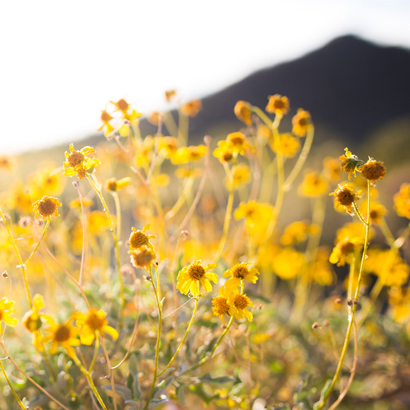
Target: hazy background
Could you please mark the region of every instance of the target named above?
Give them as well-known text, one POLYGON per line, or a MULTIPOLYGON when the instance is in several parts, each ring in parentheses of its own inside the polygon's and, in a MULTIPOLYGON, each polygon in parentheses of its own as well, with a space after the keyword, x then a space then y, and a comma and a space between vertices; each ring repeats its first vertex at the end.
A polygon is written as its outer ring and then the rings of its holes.
MULTIPOLYGON (((1 54, 0 99, 1 126, 0 154, 15 153, 78 140, 94 133, 98 127, 100 111, 109 101, 124 98, 133 103, 139 111, 147 113, 154 109, 164 109, 163 91, 175 88, 184 99, 203 97, 234 83, 253 71, 297 58, 315 49, 319 49, 333 39, 350 33, 382 45, 410 47, 410 2, 405 0, 333 1, 239 1, 88 1, 65 2, 47 1, 2 2, 0 6, 0 33, 2 40, 1 54)), ((266 88, 266 95, 279 91, 270 83, 266 88)), ((398 67, 391 66, 391 76, 398 67)))

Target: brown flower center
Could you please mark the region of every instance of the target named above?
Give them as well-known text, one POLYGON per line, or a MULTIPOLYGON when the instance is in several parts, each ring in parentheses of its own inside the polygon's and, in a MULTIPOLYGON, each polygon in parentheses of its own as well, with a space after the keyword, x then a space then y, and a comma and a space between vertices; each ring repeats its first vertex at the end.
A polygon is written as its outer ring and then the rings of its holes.
POLYGON ((204 277, 205 273, 206 273, 204 268, 200 265, 191 265, 188 270, 188 274, 191 279, 194 280, 199 280, 204 277))
POLYGON ((355 199, 355 195, 353 191, 352 190, 348 188, 344 188, 343 190, 338 191, 336 195, 337 199, 341 205, 347 206, 352 204, 353 203, 355 199))
POLYGON ((147 268, 152 262, 155 258, 155 253, 150 250, 147 248, 143 248, 142 250, 138 250, 134 252, 131 253, 131 263, 136 267, 143 268, 147 268))
POLYGON ((64 342, 70 339, 70 329, 65 325, 60 325, 58 329, 56 331, 54 335, 54 337, 55 341, 60 342, 64 342))
POLYGON ((280 99, 276 99, 275 101, 274 99, 274 107, 277 109, 283 109, 285 106, 284 102, 280 99))
POLYGON ((137 232, 133 232, 129 240, 131 247, 136 249, 148 244, 149 240, 148 236, 143 232, 141 231, 135 231, 137 232))
POLYGON ((106 189, 113 192, 117 191, 117 180, 114 178, 110 178, 106 183, 106 189))
POLYGON ((87 170, 85 168, 82 168, 78 169, 76 174, 79 179, 84 179, 86 176, 87 170))
POLYGON ((235 296, 234 302, 234 306, 240 309, 245 309, 248 305, 248 303, 247 298, 243 295, 239 294, 235 296))
POLYGON ((3 312, 4 311, 0 310, 0 323, 3 318, 3 312))
POLYGON ((83 154, 80 152, 75 150, 68 156, 67 160, 70 167, 74 168, 81 164, 84 160, 85 158, 83 154))
POLYGON ((215 298, 214 299, 212 302, 214 306, 214 313, 218 315, 223 315, 228 313, 230 307, 227 302, 227 299, 223 297, 220 296, 215 298))
POLYGON ((53 215, 56 211, 57 210, 57 206, 51 199, 47 198, 47 199, 40 201, 39 205, 38 206, 38 211, 41 216, 46 217, 53 215))
POLYGON ((92 312, 90 312, 87 316, 86 320, 86 324, 92 329, 95 330, 99 330, 105 325, 107 321, 106 321, 105 317, 99 317, 96 313, 92 312))
POLYGON ((129 106, 129 105, 124 99, 120 99, 117 103, 117 106, 119 110, 124 111, 128 110, 129 106))
POLYGON ((347 255, 354 251, 354 244, 350 241, 345 241, 345 242, 341 244, 340 249, 341 253, 345 255, 347 255))
POLYGON ((234 267, 233 273, 233 277, 238 278, 243 280, 248 275, 249 271, 247 267, 245 266, 239 266, 235 268, 234 267))
POLYGON ((369 161, 365 164, 364 164, 361 170, 361 173, 363 177, 371 181, 375 181, 384 177, 386 170, 382 162, 370 161, 369 161))

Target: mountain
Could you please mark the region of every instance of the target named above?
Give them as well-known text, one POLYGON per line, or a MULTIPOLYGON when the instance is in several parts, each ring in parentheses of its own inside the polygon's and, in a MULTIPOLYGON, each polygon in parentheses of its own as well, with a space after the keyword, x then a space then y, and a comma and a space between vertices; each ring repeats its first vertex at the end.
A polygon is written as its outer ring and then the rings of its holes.
POLYGON ((239 82, 203 99, 203 109, 197 117, 191 120, 191 130, 195 136, 203 136, 207 131, 211 123, 214 129, 218 123, 235 122, 233 107, 238 100, 244 100, 263 108, 267 105, 267 96, 277 93, 288 96, 294 113, 299 106, 310 112, 314 122, 334 131, 349 141, 361 141, 382 125, 397 118, 410 115, 410 51, 396 47, 383 47, 350 35, 335 39, 321 48, 298 59, 258 71, 239 82))

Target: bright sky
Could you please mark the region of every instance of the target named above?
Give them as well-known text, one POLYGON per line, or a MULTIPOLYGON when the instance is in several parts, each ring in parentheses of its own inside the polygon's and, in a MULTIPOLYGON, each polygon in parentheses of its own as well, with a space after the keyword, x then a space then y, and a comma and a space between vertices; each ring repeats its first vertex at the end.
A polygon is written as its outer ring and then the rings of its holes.
POLYGON ((350 33, 384 44, 410 47, 410 2, 406 0, 309 0, 272 0, 268 1, 210 0, 202 2, 190 0, 114 0, 76 0, 66 1, 44 0, 1 1, 0 8, 1 67, 0 82, 0 154, 32 149, 80 139, 96 130, 100 126, 99 116, 108 101, 125 98, 143 113, 165 108, 163 91, 175 88, 184 99, 200 97, 218 90, 261 68, 298 57, 323 45, 335 37, 350 33))

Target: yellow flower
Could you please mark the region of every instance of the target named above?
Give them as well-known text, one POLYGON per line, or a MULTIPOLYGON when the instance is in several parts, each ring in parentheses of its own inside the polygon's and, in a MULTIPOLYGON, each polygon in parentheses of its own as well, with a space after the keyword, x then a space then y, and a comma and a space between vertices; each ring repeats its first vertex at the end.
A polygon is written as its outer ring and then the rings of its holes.
POLYGON ((147 117, 147 119, 152 125, 157 126, 159 125, 160 118, 164 117, 163 116, 163 114, 156 111, 153 111, 150 116, 147 117))
POLYGON ((394 195, 394 203, 395 209, 398 215, 410 219, 410 184, 406 183, 405 183, 400 186, 400 191, 394 195))
POLYGON ((271 204, 265 203, 259 203, 253 200, 246 203, 241 202, 238 208, 234 212, 234 218, 237 220, 245 218, 246 224, 249 228, 253 228, 258 227, 265 229, 267 224, 273 218, 274 214, 274 208, 271 204))
POLYGON ((314 172, 309 172, 305 173, 304 181, 299 187, 299 194, 308 197, 318 197, 323 195, 328 189, 328 185, 325 179, 318 172, 312 171, 314 172))
POLYGON ((11 171, 14 165, 14 162, 11 157, 3 156, 1 156, 0 159, 0 169, 11 171))
POLYGON ((204 157, 206 153, 207 149, 204 145, 198 145, 200 146, 180 147, 172 156, 170 161, 174 164, 185 164, 192 161, 198 161, 204 157))
POLYGON ((202 266, 201 261, 196 259, 192 264, 183 268, 179 273, 177 278, 178 282, 177 284, 177 288, 181 293, 186 294, 191 293, 195 297, 199 296, 199 284, 200 282, 206 292, 210 292, 212 288, 210 281, 217 283, 218 281, 218 277, 215 273, 207 272, 217 266, 214 264, 209 264, 202 266))
POLYGON ((165 97, 167 102, 171 102, 175 97, 176 99, 177 94, 175 90, 167 90, 169 91, 165 91, 165 97))
POLYGON ((328 286, 332 284, 335 275, 333 271, 329 262, 330 251, 328 247, 319 247, 316 252, 314 261, 313 266, 309 269, 310 279, 311 280, 322 286, 328 286))
MULTIPOLYGON (((381 225, 380 224, 383 218, 387 213, 387 209, 381 204, 375 201, 371 201, 370 206, 370 220, 371 224, 377 225, 381 225)), ((364 218, 367 219, 367 203, 363 203, 360 208, 359 208, 364 218)))
POLYGON ((297 113, 292 119, 292 123, 293 127, 292 132, 296 135, 300 137, 304 137, 306 134, 308 130, 312 125, 310 114, 310 113, 302 109, 298 109, 297 113))
POLYGON ((360 192, 356 193, 354 191, 349 185, 346 184, 342 186, 340 184, 339 187, 333 192, 328 195, 333 196, 334 195, 336 204, 343 206, 346 210, 346 211, 350 213, 351 212, 351 208, 355 201, 360 198, 359 193, 360 195, 360 192))
POLYGON ((130 257, 132 265, 137 268, 146 269, 148 272, 150 267, 156 263, 156 255, 154 251, 150 248, 146 246, 139 247, 141 248, 130 250, 130 257))
POLYGON ((1 322, 2 321, 7 325, 13 327, 17 326, 18 320, 12 316, 15 310, 14 306, 16 302, 12 300, 8 300, 5 296, 4 298, 0 299, 0 334, 2 333, 2 329, 1 322))
POLYGON ((272 96, 268 96, 269 101, 265 109, 268 113, 273 113, 281 117, 286 114, 289 110, 290 107, 289 100, 286 96, 282 96, 278 94, 276 94, 272 96))
POLYGON ((41 164, 40 169, 36 172, 30 175, 28 179, 29 190, 31 195, 33 199, 38 199, 46 195, 55 196, 60 195, 63 191, 66 180, 60 172, 57 172, 58 165, 52 162, 46 162, 41 164))
MULTIPOLYGON (((110 221, 105 212, 101 211, 94 211, 89 214, 88 221, 88 231, 93 235, 99 236, 105 233, 111 226, 110 221)), ((113 222, 115 225, 116 220, 115 216, 111 216, 113 222)))
POLYGON ((95 170, 93 169, 100 164, 99 160, 95 158, 92 159, 88 157, 88 155, 95 152, 94 148, 90 147, 83 147, 80 151, 74 150, 73 144, 70 144, 70 153, 65 152, 66 161, 64 163, 64 175, 71 177, 77 175, 78 178, 83 179, 85 178, 87 173, 91 173, 95 170))
POLYGON ((223 140, 218 142, 218 148, 216 148, 213 152, 214 157, 218 158, 221 163, 227 163, 231 161, 234 157, 234 154, 232 149, 230 145, 226 140, 223 140))
POLYGON ((358 170, 364 178, 373 182, 374 182, 379 179, 382 179, 386 173, 386 169, 384 166, 383 162, 379 161, 377 161, 371 158, 364 164, 358 170))
POLYGON ((192 117, 194 117, 200 112, 202 108, 202 104, 201 100, 193 100, 181 106, 181 111, 184 115, 192 117))
POLYGON ((91 345, 95 338, 97 333, 103 337, 105 333, 109 334, 115 341, 118 337, 118 332, 112 327, 108 326, 108 322, 106 318, 106 314, 103 310, 91 309, 85 314, 82 312, 77 312, 74 316, 76 320, 77 325, 80 329, 80 339, 82 344, 87 345, 91 345))
POLYGON ((150 225, 146 224, 143 228, 142 230, 136 230, 133 226, 132 228, 132 232, 129 239, 130 249, 131 250, 129 251, 138 249, 144 246, 147 246, 152 248, 152 245, 150 241, 151 238, 156 238, 156 236, 154 235, 148 234, 148 236, 145 232, 149 229, 150 229, 150 225))
POLYGON ((289 133, 281 134, 274 138, 271 144, 272 150, 277 153, 279 153, 289 158, 293 158, 300 149, 300 144, 298 139, 294 137, 289 133))
POLYGON ((252 114, 251 110, 251 106, 248 102, 242 101, 238 101, 235 106, 234 109, 234 113, 239 120, 250 126, 252 125, 252 117, 251 119, 252 114))
MULTIPOLYGON (((365 229, 362 222, 351 222, 344 225, 344 226, 337 230, 336 235, 336 242, 338 242, 346 238, 352 239, 353 240, 355 238, 359 238, 361 242, 364 242, 365 236, 365 229)), ((372 230, 371 228, 369 239, 373 236, 374 232, 373 228, 372 230)))
POLYGON ((73 346, 79 346, 81 343, 77 336, 79 335, 79 331, 77 328, 73 327, 71 323, 73 319, 72 317, 68 319, 65 323, 58 324, 50 317, 46 317, 46 320, 49 326, 47 330, 48 335, 44 337, 43 342, 45 343, 52 340, 52 345, 50 350, 50 354, 55 354, 57 350, 60 345, 65 348, 69 357, 75 357, 76 355, 73 346))
POLYGON ((305 221, 297 221, 292 223, 286 227, 282 236, 280 240, 281 244, 285 246, 289 246, 300 242, 304 242, 307 238, 309 234, 317 234, 318 229, 316 225, 311 225, 305 221))
POLYGON ((229 310, 229 315, 234 317, 237 319, 242 319, 246 317, 250 323, 253 319, 253 314, 246 308, 254 306, 252 302, 245 294, 240 294, 238 290, 235 290, 232 294, 228 296, 228 301, 227 303, 231 306, 229 310))
POLYGON ((333 249, 332 253, 329 258, 329 261, 333 264, 337 264, 337 266, 343 266, 347 263, 351 264, 351 257, 354 252, 359 250, 363 245, 363 243, 360 238, 357 237, 353 238, 346 238, 337 242, 335 247, 333 249))
POLYGON ((226 288, 231 289, 235 289, 245 280, 246 280, 252 283, 257 283, 259 271, 255 268, 249 269, 250 262, 243 262, 235 265, 230 269, 224 272, 223 278, 229 277, 225 284, 226 288))
POLYGON ((33 299, 33 309, 29 311, 24 315, 23 320, 24 327, 31 333, 33 333, 33 344, 36 349, 41 352, 44 350, 42 343, 42 336, 39 330, 43 324, 42 319, 48 320, 50 317, 39 313, 39 310, 44 307, 44 300, 42 296, 38 294, 36 294, 33 299))
POLYGON ((240 163, 233 170, 233 174, 231 178, 233 179, 227 179, 227 189, 230 190, 233 188, 237 188, 250 182, 251 178, 251 173, 250 169, 247 165, 240 163))
POLYGON ((324 170, 324 174, 330 183, 337 183, 341 178, 341 173, 340 162, 337 158, 327 157, 326 157, 323 162, 324 170))
POLYGON ((246 138, 244 134, 240 132, 235 132, 227 135, 226 142, 227 140, 228 145, 231 149, 236 155, 239 154, 243 155, 244 154, 246 149, 252 149, 252 147, 247 143, 246 138))
POLYGON ((212 302, 213 306, 212 308, 214 315, 215 315, 219 316, 224 322, 224 315, 227 314, 229 315, 229 311, 231 307, 228 303, 228 297, 230 296, 231 292, 224 286, 220 288, 218 296, 213 298, 212 302))
POLYGON ((346 146, 345 150, 345 154, 339 157, 339 159, 341 162, 340 166, 342 171, 343 171, 349 174, 348 175, 349 180, 350 180, 352 175, 356 176, 357 167, 364 163, 363 162, 362 160, 361 160, 355 155, 350 152, 346 146))
POLYGON ((112 178, 108 179, 105 183, 105 189, 108 191, 115 192, 129 185, 132 179, 128 177, 117 180, 116 178, 112 178))
POLYGON ((166 137, 160 137, 159 146, 159 153, 165 158, 171 158, 173 154, 174 155, 177 150, 178 146, 178 140, 174 137, 168 136, 166 137))
POLYGON ((21 181, 16 181, 13 185, 10 192, 8 192, 6 197, 5 197, 7 204, 9 208, 14 209, 19 212, 24 212, 24 213, 32 211, 32 201, 30 196, 29 191, 23 184, 21 181))
POLYGON ((198 168, 194 169, 190 168, 180 168, 175 171, 175 176, 182 179, 185 178, 200 178, 202 175, 202 170, 198 168))
POLYGON ((110 122, 113 118, 106 110, 102 110, 100 119, 101 117, 102 124, 98 129, 98 131, 101 131, 105 127, 104 134, 107 137, 114 129, 110 122))
POLYGON ((93 205, 94 203, 91 199, 83 197, 82 200, 82 201, 78 198, 76 198, 69 203, 69 207, 72 209, 81 208, 81 203, 82 202, 83 207, 89 207, 93 205))
POLYGON ((40 214, 44 219, 51 220, 53 216, 59 216, 58 207, 62 205, 57 198, 45 196, 40 200, 36 201, 33 205, 33 212, 35 212, 36 219, 40 214))
POLYGON ((303 253, 297 251, 291 248, 283 248, 278 251, 275 256, 272 260, 272 269, 276 275, 285 280, 289 280, 294 278, 300 276, 302 272, 306 262, 303 253))

